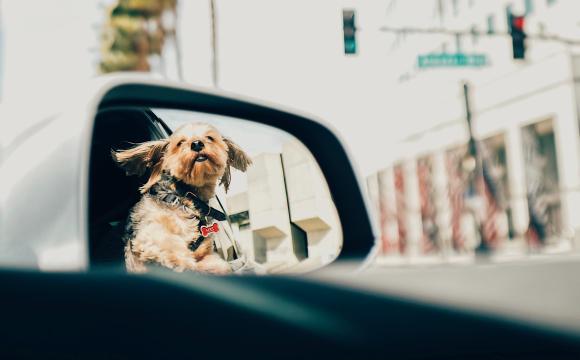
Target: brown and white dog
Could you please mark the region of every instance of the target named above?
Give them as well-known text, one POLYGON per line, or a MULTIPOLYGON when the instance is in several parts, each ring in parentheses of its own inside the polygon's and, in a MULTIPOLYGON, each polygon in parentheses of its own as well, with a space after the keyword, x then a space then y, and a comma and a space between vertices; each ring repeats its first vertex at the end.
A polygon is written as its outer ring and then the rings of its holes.
POLYGON ((249 156, 230 140, 222 136, 215 127, 201 122, 182 126, 167 139, 142 143, 130 149, 121 151, 112 151, 112 155, 117 164, 126 171, 127 175, 143 175, 148 171, 150 175, 147 182, 140 188, 143 197, 131 210, 125 233, 125 261, 127 270, 133 272, 145 272, 147 264, 156 264, 178 271, 193 271, 223 274, 231 272, 229 265, 214 252, 213 235, 220 225, 213 219, 224 220, 225 215, 207 204, 214 195, 218 185, 224 185, 227 192, 231 179, 231 166, 244 172, 251 163, 249 156))

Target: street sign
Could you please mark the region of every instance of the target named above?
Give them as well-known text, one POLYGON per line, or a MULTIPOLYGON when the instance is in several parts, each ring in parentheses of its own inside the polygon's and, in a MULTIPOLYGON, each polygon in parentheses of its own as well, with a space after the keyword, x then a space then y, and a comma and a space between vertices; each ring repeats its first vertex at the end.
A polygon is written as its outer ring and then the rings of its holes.
POLYGON ((487 56, 484 54, 469 54, 457 53, 453 54, 445 53, 440 53, 436 54, 418 55, 418 64, 419 68, 448 67, 482 67, 487 65, 487 56))

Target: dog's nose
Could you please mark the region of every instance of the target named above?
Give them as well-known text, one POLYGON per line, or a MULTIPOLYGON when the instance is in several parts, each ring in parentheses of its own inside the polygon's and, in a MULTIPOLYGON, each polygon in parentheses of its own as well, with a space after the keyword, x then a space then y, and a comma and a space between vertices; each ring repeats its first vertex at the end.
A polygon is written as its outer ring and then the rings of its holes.
POLYGON ((200 151, 204 148, 204 144, 203 142, 198 140, 199 141, 196 141, 192 142, 191 147, 192 150, 195 151, 200 151))

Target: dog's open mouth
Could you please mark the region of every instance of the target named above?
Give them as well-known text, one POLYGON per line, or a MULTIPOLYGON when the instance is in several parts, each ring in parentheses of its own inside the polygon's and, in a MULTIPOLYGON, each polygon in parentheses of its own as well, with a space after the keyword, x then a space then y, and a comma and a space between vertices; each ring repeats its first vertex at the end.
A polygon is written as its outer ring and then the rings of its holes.
POLYGON ((209 159, 208 158, 207 156, 203 154, 199 154, 195 159, 195 162, 203 162, 209 159))

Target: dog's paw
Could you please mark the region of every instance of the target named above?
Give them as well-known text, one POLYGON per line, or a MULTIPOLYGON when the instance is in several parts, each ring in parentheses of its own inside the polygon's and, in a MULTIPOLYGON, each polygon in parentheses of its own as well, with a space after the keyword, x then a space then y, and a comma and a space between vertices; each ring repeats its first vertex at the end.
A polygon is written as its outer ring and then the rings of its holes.
POLYGON ((216 255, 207 256, 197 263, 197 270, 201 272, 214 274, 219 275, 224 275, 232 273, 231 266, 225 261, 216 255))

